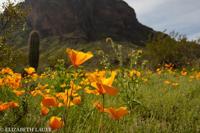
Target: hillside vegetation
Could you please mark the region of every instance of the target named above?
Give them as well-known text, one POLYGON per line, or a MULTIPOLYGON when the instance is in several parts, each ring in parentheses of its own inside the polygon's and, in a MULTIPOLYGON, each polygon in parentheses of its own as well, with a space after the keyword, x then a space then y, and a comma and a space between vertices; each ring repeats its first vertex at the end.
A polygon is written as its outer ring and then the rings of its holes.
MULTIPOLYGON (((119 15, 125 7, 129 7, 123 13, 130 13, 126 18, 126 23, 118 23, 117 18, 109 22, 117 23, 111 30, 113 36, 116 32, 124 35, 122 37, 114 36, 114 40, 108 36, 108 32, 99 32, 101 39, 91 40, 84 40, 68 39, 69 35, 77 37, 76 34, 63 34, 70 32, 64 30, 62 36, 54 35, 44 37, 40 31, 34 30, 30 33, 32 29, 25 24, 26 13, 19 8, 22 4, 16 6, 9 1, 5 7, 5 11, 0 15, 0 121, 0 132, 44 132, 67 133, 152 133, 200 133, 200 60, 200 45, 198 41, 189 41, 186 37, 176 34, 167 35, 163 33, 156 33, 156 35, 150 35, 148 41, 147 32, 154 32, 153 30, 140 24, 136 18, 130 21, 127 19, 131 16, 135 16, 135 12, 126 3, 121 0, 101 0, 97 8, 115 9, 113 6, 117 6, 119 11, 115 13, 115 17, 119 15), (140 28, 140 32, 136 32, 134 25, 135 21, 140 28), (123 25, 129 23, 130 27, 124 27, 123 25), (126 33, 121 33, 122 29, 126 29, 126 33), (138 43, 133 43, 136 36, 138 43), (127 29, 131 27, 132 30, 127 29)), ((91 15, 70 22, 79 25, 84 19, 83 28, 90 37, 92 32, 88 28, 88 18, 91 19, 91 15)), ((110 14, 101 9, 100 16, 103 17, 106 13, 111 20, 110 14)), ((49 7, 40 1, 25 0, 31 3, 37 2, 36 5, 41 2, 44 6, 49 7)), ((56 30, 50 24, 50 30, 60 34, 60 30, 56 30)), ((102 25, 105 31, 110 24, 106 25, 102 25)), ((61 0, 64 2, 76 2, 71 0, 61 0)), ((46 17, 42 15, 37 22, 46 17)), ((75 9, 68 12, 73 14, 75 9)), ((50 6, 56 2, 52 0, 50 6)), ((82 3, 89 4, 87 0, 82 3)), ((44 33, 45 26, 41 29, 44 33)), ((68 18, 73 16, 67 14, 68 18)), ((77 8, 82 7, 81 3, 77 8)), ((98 30, 103 30, 99 26, 98 30)), ((58 18, 63 15, 57 15, 58 18)), ((105 20, 97 18, 100 21, 105 20)), ((56 25, 57 28, 62 25, 56 25)), ((83 1, 75 1, 79 3, 83 1)), ((87 13, 88 9, 83 14, 87 13)))
MULTIPOLYGON (((117 69, 110 69, 108 64, 105 62, 102 63, 104 69, 97 69, 93 71, 87 71, 81 64, 91 59, 95 56, 90 52, 85 53, 71 49, 67 49, 66 52, 72 65, 66 67, 64 60, 60 60, 53 70, 50 68, 40 74, 36 73, 34 68, 25 68, 26 74, 22 76, 20 73, 14 73, 11 69, 7 68, 2 69, 0 73, 0 117, 0 128, 9 127, 15 127, 15 131, 20 131, 20 127, 33 127, 42 130, 41 127, 49 127, 48 130, 52 130, 56 132, 72 132, 76 133, 85 132, 155 132, 199 132, 200 119, 199 114, 200 108, 199 104, 200 96, 199 84, 200 74, 199 70, 188 70, 184 68, 181 70, 173 69, 173 64, 166 64, 155 71, 140 68, 136 69, 132 67, 127 68, 121 67, 117 69)), ((135 59, 140 57, 141 51, 137 51, 134 55, 135 59)), ((135 62, 129 66, 137 66, 137 59, 135 62)))

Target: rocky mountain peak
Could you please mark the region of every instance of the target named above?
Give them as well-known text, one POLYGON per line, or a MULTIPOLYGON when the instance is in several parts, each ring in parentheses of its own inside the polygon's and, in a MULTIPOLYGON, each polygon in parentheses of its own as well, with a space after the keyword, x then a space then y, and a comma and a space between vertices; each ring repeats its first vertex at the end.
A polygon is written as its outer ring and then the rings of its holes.
POLYGON ((138 22, 134 9, 130 7, 127 3, 122 0, 25 0, 25 5, 31 8, 28 20, 28 24, 31 28, 39 31, 42 37, 53 36, 59 36, 66 39, 72 39, 93 41, 106 38, 107 37, 111 37, 115 40, 120 41, 130 41, 136 43, 141 43, 145 42, 148 38, 149 34, 154 33, 153 29, 145 26, 138 22))

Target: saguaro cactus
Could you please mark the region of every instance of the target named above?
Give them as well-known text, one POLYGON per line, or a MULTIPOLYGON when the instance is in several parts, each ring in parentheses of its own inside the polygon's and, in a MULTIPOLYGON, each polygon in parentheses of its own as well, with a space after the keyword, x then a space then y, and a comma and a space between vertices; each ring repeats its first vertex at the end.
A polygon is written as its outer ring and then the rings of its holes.
POLYGON ((29 66, 35 68, 35 70, 37 70, 39 62, 39 51, 40 41, 40 37, 38 32, 34 30, 34 31, 31 32, 29 36, 29 43, 28 41, 29 45, 29 66))

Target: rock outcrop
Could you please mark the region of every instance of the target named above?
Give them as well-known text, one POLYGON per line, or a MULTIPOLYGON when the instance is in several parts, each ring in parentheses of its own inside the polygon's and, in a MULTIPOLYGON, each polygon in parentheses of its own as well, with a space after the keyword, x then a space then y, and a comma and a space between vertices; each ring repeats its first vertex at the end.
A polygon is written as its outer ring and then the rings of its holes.
POLYGON ((129 41, 137 44, 141 44, 147 40, 149 35, 154 33, 153 29, 150 28, 139 23, 136 17, 136 14, 133 8, 130 7, 127 3, 122 0, 25 0, 25 5, 31 9, 28 20, 28 24, 31 28, 39 31, 42 37, 53 36, 59 36, 66 39, 72 39, 93 41, 101 39, 108 37, 112 37, 114 40, 121 41, 129 41))

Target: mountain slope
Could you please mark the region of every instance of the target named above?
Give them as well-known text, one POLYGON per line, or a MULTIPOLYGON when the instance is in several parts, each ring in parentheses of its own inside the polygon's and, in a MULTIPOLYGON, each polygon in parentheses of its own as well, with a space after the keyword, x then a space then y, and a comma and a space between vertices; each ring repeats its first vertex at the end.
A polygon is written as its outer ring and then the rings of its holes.
POLYGON ((31 9, 28 20, 28 24, 31 28, 39 31, 42 37, 56 36, 60 36, 61 39, 73 40, 80 41, 84 40, 89 41, 94 41, 103 39, 107 37, 111 37, 117 41, 125 41, 132 42, 138 44, 143 44, 148 39, 149 35, 155 33, 152 29, 143 25, 137 20, 136 15, 134 9, 130 7, 127 3, 122 0, 55 0, 25 0, 25 5, 31 9))

